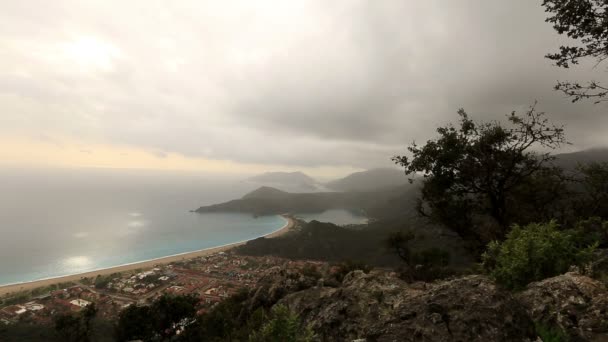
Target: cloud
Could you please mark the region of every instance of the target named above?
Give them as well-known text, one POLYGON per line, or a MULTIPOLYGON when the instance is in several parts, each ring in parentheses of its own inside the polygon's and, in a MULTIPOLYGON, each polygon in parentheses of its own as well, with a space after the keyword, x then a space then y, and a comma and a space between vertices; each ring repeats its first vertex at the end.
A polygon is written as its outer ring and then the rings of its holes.
POLYGON ((608 81, 608 75, 601 66, 595 69, 588 65, 568 70, 558 69, 543 57, 564 42, 544 20, 545 16, 539 3, 525 0, 503 1, 468 0, 456 3, 436 0, 422 1, 255 1, 105 2, 90 3, 62 0, 32 6, 17 2, 6 4, 0 14, 0 107, 0 134, 51 139, 66 137, 86 144, 113 144, 146 150, 163 159, 168 155, 298 167, 338 166, 359 168, 390 165, 389 157, 402 151, 406 143, 431 138, 435 127, 455 119, 457 109, 464 106, 474 118, 490 120, 531 105, 534 101, 556 121, 566 124, 568 136, 576 148, 608 144, 604 127, 608 127, 605 105, 573 104, 551 89, 557 80, 592 79, 608 81))

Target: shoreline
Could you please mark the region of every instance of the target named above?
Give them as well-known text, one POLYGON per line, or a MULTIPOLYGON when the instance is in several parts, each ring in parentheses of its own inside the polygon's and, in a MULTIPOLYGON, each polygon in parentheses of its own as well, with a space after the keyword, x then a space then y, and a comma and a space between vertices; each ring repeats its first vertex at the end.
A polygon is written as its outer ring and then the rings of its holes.
POLYGON ((166 264, 214 254, 221 252, 225 252, 235 247, 243 245, 250 241, 254 240, 261 237, 268 238, 274 238, 282 235, 288 232, 295 224, 295 220, 289 216, 284 214, 280 216, 287 221, 285 225, 277 230, 265 235, 260 236, 255 238, 215 247, 208 248, 190 252, 186 252, 168 256, 105 268, 69 275, 55 277, 14 284, 0 285, 0 297, 13 293, 28 291, 41 287, 44 287, 60 283, 79 281, 83 278, 95 277, 99 275, 107 275, 115 273, 132 271, 138 269, 152 268, 156 265, 166 264))

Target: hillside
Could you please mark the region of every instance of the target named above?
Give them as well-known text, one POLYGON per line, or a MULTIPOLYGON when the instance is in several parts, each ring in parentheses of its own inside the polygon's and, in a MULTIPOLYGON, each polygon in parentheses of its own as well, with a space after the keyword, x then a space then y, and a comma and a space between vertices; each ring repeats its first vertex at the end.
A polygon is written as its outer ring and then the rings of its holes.
POLYGON ((402 187, 388 189, 381 191, 359 192, 328 192, 306 193, 289 193, 270 187, 261 187, 247 194, 241 198, 218 204, 198 208, 196 212, 200 213, 211 212, 235 212, 250 213, 258 215, 266 215, 288 213, 308 213, 321 212, 332 209, 342 209, 356 211, 362 211, 370 218, 388 217, 412 212, 415 198, 417 194, 416 187, 409 185, 402 187))
POLYGON ((450 257, 450 266, 459 269, 463 269, 472 265, 473 260, 469 253, 465 250, 461 239, 446 229, 428 224, 415 218, 402 217, 382 220, 359 226, 341 227, 334 224, 315 221, 308 222, 298 221, 297 229, 283 236, 271 239, 261 238, 249 241, 245 244, 236 248, 236 252, 243 255, 258 256, 272 255, 297 260, 314 260, 335 262, 358 261, 372 266, 389 267, 400 267, 404 262, 393 252, 386 248, 386 241, 392 232, 407 230, 415 234, 416 238, 409 243, 413 251, 420 251, 431 248, 439 248, 449 253, 450 257))
POLYGON ((342 178, 326 183, 327 188, 335 191, 350 192, 355 192, 376 191, 388 188, 401 186, 407 184, 407 178, 403 171, 403 170, 388 168, 378 168, 354 173, 342 178))
POLYGON ((600 162, 608 162, 608 148, 595 148, 569 153, 559 154, 555 155, 556 159, 555 163, 559 166, 565 169, 574 169, 579 163, 600 162))
POLYGON ((309 176, 301 172, 269 172, 254 176, 244 180, 247 182, 263 186, 275 187, 284 191, 299 192, 306 192, 317 191, 319 188, 318 182, 309 176))

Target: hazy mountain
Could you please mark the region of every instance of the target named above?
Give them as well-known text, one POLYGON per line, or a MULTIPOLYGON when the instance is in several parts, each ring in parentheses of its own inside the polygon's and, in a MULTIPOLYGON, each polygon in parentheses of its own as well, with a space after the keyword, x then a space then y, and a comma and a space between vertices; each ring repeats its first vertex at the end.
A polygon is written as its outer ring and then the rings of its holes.
POLYGON ((318 191, 319 187, 318 182, 309 176, 301 172, 268 172, 247 179, 246 182, 254 183, 258 185, 275 187, 285 191, 296 192, 307 192, 318 191))
POLYGON ((266 186, 263 186, 243 196, 242 199, 279 199, 284 198, 290 195, 289 193, 278 189, 266 186))
POLYGON ((401 186, 407 183, 407 178, 403 171, 403 170, 388 168, 378 168, 354 173, 343 178, 326 183, 326 187, 332 190, 345 192, 352 191, 372 191, 401 186))
POLYGON ((608 150, 607 146, 602 148, 596 148, 590 149, 569 153, 557 154, 556 164, 561 167, 567 169, 572 169, 576 167, 578 163, 601 162, 608 162, 608 150))

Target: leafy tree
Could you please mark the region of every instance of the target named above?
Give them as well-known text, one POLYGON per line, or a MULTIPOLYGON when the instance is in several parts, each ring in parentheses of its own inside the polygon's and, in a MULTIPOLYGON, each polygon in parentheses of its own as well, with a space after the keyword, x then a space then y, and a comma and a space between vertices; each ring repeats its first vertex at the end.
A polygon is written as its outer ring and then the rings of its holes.
MULTIPOLYGON (((545 11, 551 14, 545 21, 553 24, 553 28, 560 34, 565 34, 570 38, 580 41, 580 46, 561 46, 559 52, 547 55, 546 57, 556 62, 557 66, 566 68, 578 64, 581 59, 591 58, 596 60, 598 65, 608 58, 608 3, 604 0, 543 0, 545 11)), ((597 81, 590 81, 587 85, 582 85, 576 82, 559 82, 554 88, 563 92, 572 98, 573 103, 582 99, 595 99, 596 103, 608 100, 608 87, 600 85, 597 81)))
MULTIPOLYGON (((197 317, 196 322, 189 326, 179 337, 178 341, 233 341, 246 339, 249 333, 252 329, 257 328, 261 325, 261 319, 257 319, 260 313, 255 313, 252 317, 248 317, 244 305, 249 296, 248 291, 242 290, 218 304, 209 312, 197 317)), ((259 308, 262 312, 264 308, 259 308)))
POLYGON ((409 266, 411 266, 412 260, 412 253, 409 247, 408 243, 415 238, 414 234, 410 232, 397 231, 390 234, 387 239, 386 243, 388 248, 394 252, 403 261, 409 266))
POLYGON ((150 307, 146 306, 138 306, 132 305, 122 310, 119 315, 118 321, 115 327, 115 336, 117 341, 127 341, 134 340, 151 341, 154 335, 154 324, 150 307))
POLYGON ((130 306, 121 312, 115 328, 115 335, 118 341, 127 341, 140 339, 144 341, 157 340, 169 340, 175 336, 181 331, 194 322, 196 315, 196 307, 198 300, 196 297, 188 295, 182 296, 173 296, 165 294, 158 299, 150 306, 130 306))
POLYGON ((583 200, 579 202, 578 211, 588 217, 600 217, 604 219, 608 219, 608 162, 598 163, 597 161, 583 165, 579 165, 577 169, 579 173, 579 181, 583 188, 583 200))
POLYGON ((79 315, 67 314, 60 315, 55 318, 55 330, 61 339, 65 341, 71 341, 86 342, 91 340, 92 328, 92 322, 96 315, 97 311, 95 304, 92 303, 83 308, 79 315))
POLYGON ((554 125, 532 106, 522 117, 513 112, 508 117, 508 128, 499 122, 479 123, 472 121, 464 110, 459 110, 460 121, 458 127, 449 125, 436 129, 440 137, 427 141, 423 147, 414 143, 407 148, 413 157, 401 156, 392 157, 394 162, 404 167, 407 175, 422 174, 424 178, 418 209, 421 214, 452 229, 475 248, 483 246, 492 240, 504 238, 517 213, 511 204, 515 202, 530 200, 525 198, 514 198, 520 188, 535 176, 552 171, 551 162, 554 158, 548 153, 533 153, 532 148, 554 149, 566 143, 563 128, 554 125))
POLYGON ((277 305, 272 308, 271 319, 267 322, 257 331, 252 332, 249 337, 249 342, 304 342, 313 341, 314 336, 311 330, 302 326, 297 315, 293 313, 284 305, 277 305))
POLYGON ((151 307, 151 313, 154 317, 154 321, 155 331, 164 339, 168 339, 176 335, 178 331, 182 330, 194 321, 196 314, 196 306, 199 301, 198 297, 191 295, 172 296, 165 293, 153 303, 151 307))
POLYGON ((503 243, 495 241, 491 242, 482 257, 484 267, 497 282, 508 288, 517 290, 523 288, 529 283, 564 273, 573 265, 582 266, 592 260, 594 250, 598 244, 587 245, 574 230, 560 230, 555 221, 544 224, 530 224, 524 227, 515 225, 503 243))

